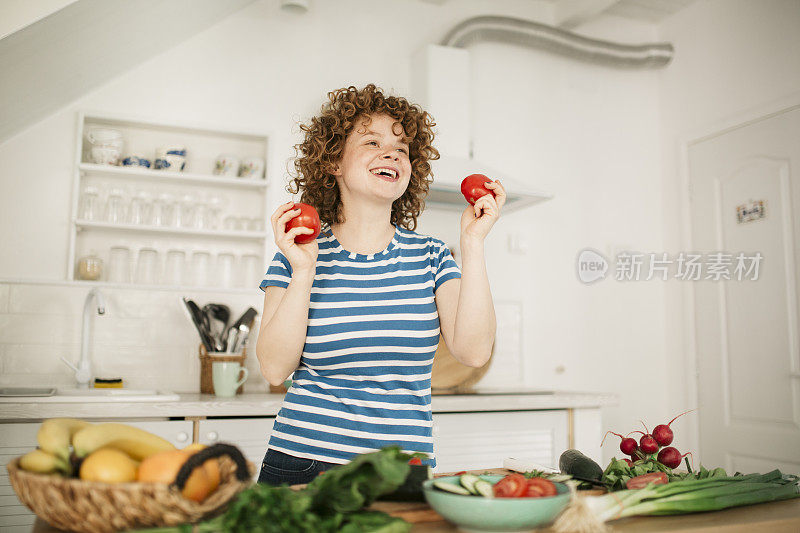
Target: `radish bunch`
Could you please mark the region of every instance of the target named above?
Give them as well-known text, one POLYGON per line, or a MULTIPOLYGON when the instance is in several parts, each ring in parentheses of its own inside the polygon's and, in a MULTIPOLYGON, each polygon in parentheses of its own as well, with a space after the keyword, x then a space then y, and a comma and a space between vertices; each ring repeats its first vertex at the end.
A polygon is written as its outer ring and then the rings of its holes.
POLYGON ((644 432, 636 430, 629 433, 637 433, 641 434, 638 444, 634 438, 610 431, 605 434, 601 447, 609 433, 621 438, 620 449, 624 454, 630 456, 630 460, 625 457, 624 461, 630 466, 636 461, 657 453, 657 461, 670 468, 675 468, 679 466, 684 456, 691 455, 691 451, 683 455, 675 448, 669 445, 674 441, 674 434, 670 427, 677 418, 692 411, 690 410, 678 415, 666 424, 661 424, 655 427, 651 434, 645 424, 640 421, 644 427, 644 432))

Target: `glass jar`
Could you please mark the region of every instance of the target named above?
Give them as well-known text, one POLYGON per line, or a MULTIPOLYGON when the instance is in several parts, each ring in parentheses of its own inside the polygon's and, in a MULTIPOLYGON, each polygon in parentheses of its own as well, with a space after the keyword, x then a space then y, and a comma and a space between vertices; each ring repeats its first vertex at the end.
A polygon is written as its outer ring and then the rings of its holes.
POLYGON ((82 257, 78 260, 77 269, 77 279, 84 280, 96 281, 101 279, 103 270, 103 263, 93 250, 90 254, 82 257))

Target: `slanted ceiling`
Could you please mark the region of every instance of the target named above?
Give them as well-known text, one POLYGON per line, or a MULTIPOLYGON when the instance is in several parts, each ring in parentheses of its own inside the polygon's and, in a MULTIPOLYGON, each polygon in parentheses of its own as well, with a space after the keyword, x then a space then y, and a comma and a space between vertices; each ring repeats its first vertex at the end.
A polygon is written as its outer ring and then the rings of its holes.
POLYGON ((249 4, 254 0, 78 0, 0 39, 0 143, 124 72, 171 48, 249 4))

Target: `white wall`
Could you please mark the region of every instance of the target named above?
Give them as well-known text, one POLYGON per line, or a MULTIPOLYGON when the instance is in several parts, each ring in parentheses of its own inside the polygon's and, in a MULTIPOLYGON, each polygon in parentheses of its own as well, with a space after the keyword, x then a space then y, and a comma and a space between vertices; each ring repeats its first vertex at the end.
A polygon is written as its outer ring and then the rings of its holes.
MULTIPOLYGON (((612 279, 586 287, 574 275, 577 251, 590 246, 607 253, 622 245, 653 252, 679 250, 679 192, 674 137, 680 132, 797 87, 797 78, 771 85, 750 81, 750 87, 720 100, 719 93, 731 81, 723 75, 751 71, 772 78, 794 57, 786 51, 765 67, 757 52, 740 59, 729 48, 747 49, 740 36, 749 35, 754 42, 771 43, 785 35, 790 2, 769 2, 754 25, 747 1, 738 10, 724 7, 725 2, 702 2, 691 7, 689 14, 666 21, 661 36, 653 25, 608 17, 574 30, 585 35, 634 44, 668 39, 676 44, 676 60, 665 71, 618 70, 581 63, 509 45, 485 43, 472 46, 473 80, 471 90, 475 156, 556 196, 553 201, 500 219, 486 248, 494 298, 523 304, 524 383, 535 388, 618 392, 621 405, 604 409, 604 428, 629 432, 641 417, 653 426, 684 405, 683 390, 675 396, 676 381, 685 377, 673 361, 684 356, 681 296, 661 281, 618 282, 612 279), (510 255, 505 244, 509 234, 521 234, 530 248, 526 255, 510 255), (721 73, 705 74, 711 64, 721 73)), ((168 121, 199 121, 235 129, 261 130, 271 134, 268 177, 282 184, 292 145, 300 139, 297 123, 318 109, 329 89, 372 82, 402 95, 408 91, 410 54, 424 43, 436 42, 457 22, 478 14, 504 14, 549 23, 552 15, 549 2, 458 0, 439 5, 404 0, 316 2, 305 16, 283 14, 273 0, 254 4, 104 86, 0 146, 0 235, 6 251, 0 259, 0 277, 62 279, 66 269, 68 225, 76 110, 89 110, 138 115, 168 121)), ((429 213, 423 218, 420 230, 457 241, 457 215, 429 213)), ((196 342, 188 322, 173 337, 188 359, 196 342)), ((11 358, 6 345, 2 377, 32 375, 15 370, 22 357, 11 358)), ((51 286, 52 294, 78 310, 82 299, 61 286, 51 286)), ((74 316, 60 337, 39 344, 76 344, 74 316)), ((10 319, 1 319, 0 342, 11 344, 10 319)), ((237 303, 259 305, 262 294, 255 289, 237 303)), ((281 186, 272 188, 271 206, 285 200, 281 186)), ((45 360, 57 359, 57 349, 43 349, 45 360)), ((157 315, 139 316, 143 328, 157 315)), ((174 307, 170 320, 185 320, 174 307)), ((133 302, 125 313, 138 313, 133 302)), ((606 459, 616 451, 607 444, 606 459)))
MULTIPOLYGON (((711 0, 692 4, 659 26, 659 39, 673 43, 677 51, 672 64, 660 74, 661 151, 663 155, 661 199, 664 216, 664 252, 688 251, 688 228, 683 217, 686 193, 680 160, 681 143, 718 131, 723 124, 727 127, 737 122, 737 118, 787 99, 800 103, 800 16, 800 4, 795 0, 772 0, 756 2, 748 0, 711 0)), ((694 364, 692 356, 690 287, 684 282, 672 281, 665 284, 666 354, 668 359, 664 379, 669 385, 669 418, 687 409, 697 407, 693 396, 694 364)), ((676 443, 682 451, 697 449, 696 415, 687 415, 682 422, 676 422, 676 443), (679 440, 680 431, 686 437, 679 440)))

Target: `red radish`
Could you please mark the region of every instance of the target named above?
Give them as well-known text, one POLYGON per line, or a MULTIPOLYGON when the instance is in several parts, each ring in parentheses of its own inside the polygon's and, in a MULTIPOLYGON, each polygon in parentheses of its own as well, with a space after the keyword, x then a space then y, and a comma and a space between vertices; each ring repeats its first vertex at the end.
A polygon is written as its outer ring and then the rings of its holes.
MULTIPOLYGON (((642 452, 646 454, 654 454, 659 450, 659 446, 657 442, 650 433, 643 421, 640 420, 646 431, 640 439, 639 443, 639 447, 642 452)), ((635 431, 641 433, 643 432, 635 431)))
POLYGON ((627 458, 623 458, 623 460, 629 467, 633 466, 633 462, 629 459, 627 458))
POLYGON ((609 432, 610 433, 617 436, 621 438, 620 449, 624 454, 629 455, 633 455, 637 448, 637 444, 635 439, 626 437, 617 433, 611 431, 607 431, 601 443, 601 447, 609 432))
POLYGON ((691 452, 681 455, 679 451, 675 448, 670 446, 664 448, 659 451, 657 459, 660 463, 670 468, 677 468, 680 464, 683 458, 687 455, 691 455, 691 452))
POLYGON ((661 446, 667 446, 672 443, 674 436, 672 431, 669 426, 679 417, 695 410, 693 409, 680 414, 674 418, 666 425, 662 424, 655 427, 652 434, 656 441, 661 446))

